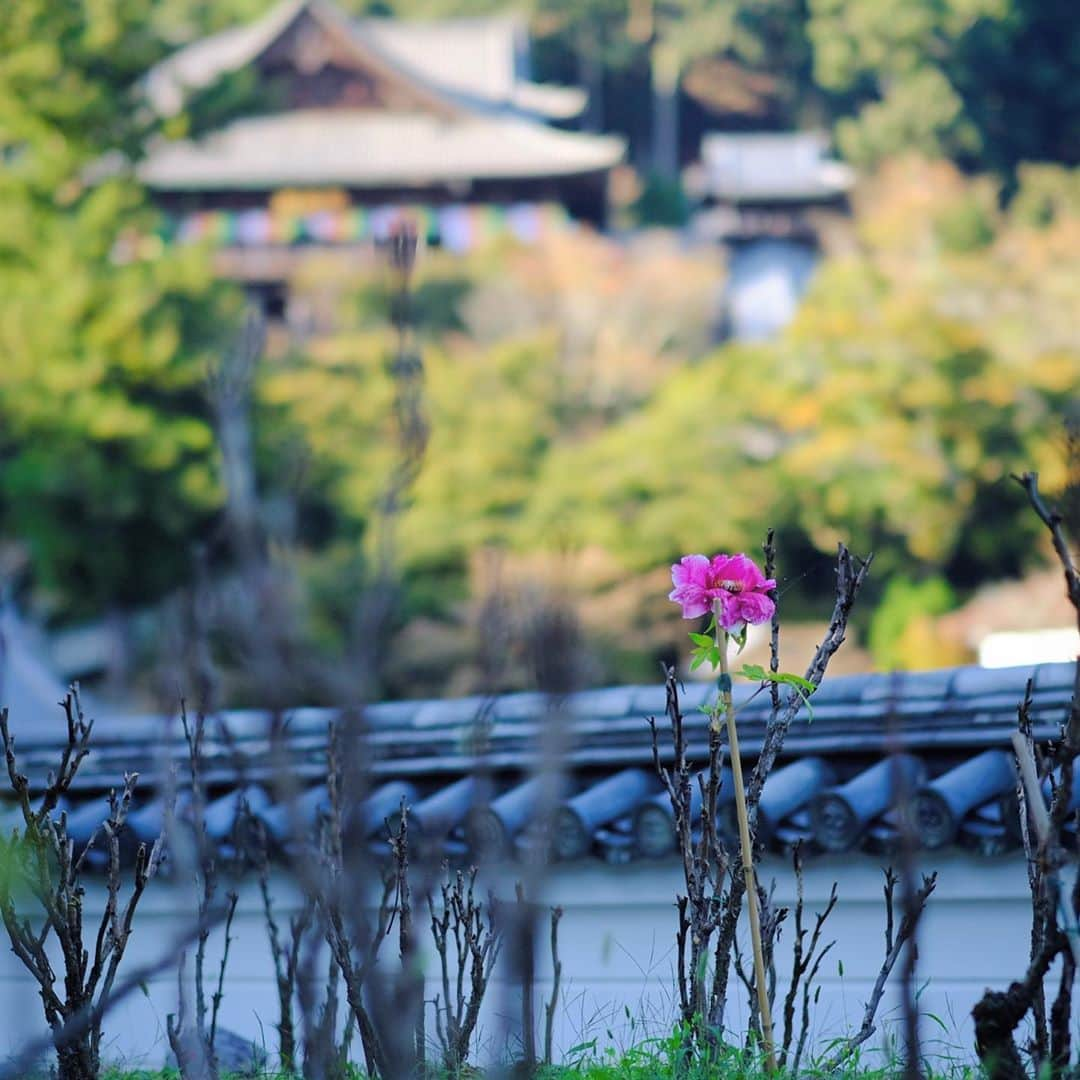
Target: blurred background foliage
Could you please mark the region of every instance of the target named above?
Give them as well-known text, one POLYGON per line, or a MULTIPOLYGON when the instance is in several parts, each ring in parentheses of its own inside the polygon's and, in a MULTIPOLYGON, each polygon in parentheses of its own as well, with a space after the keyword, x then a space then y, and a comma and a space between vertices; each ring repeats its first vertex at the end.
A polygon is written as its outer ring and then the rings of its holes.
POLYGON ((208 265, 198 253, 169 251, 136 237, 152 232, 153 212, 118 155, 135 153, 152 128, 134 95, 133 81, 166 50, 151 28, 144 0, 83 5, 17 0, 0 20, 0 527, 25 543, 43 605, 66 616, 97 614, 110 603, 130 606, 158 599, 188 571, 190 544, 218 510, 222 495, 202 388, 207 361, 223 345, 225 316, 236 300, 212 286, 208 265))
MULTIPOLYGON (((832 126, 844 156, 860 165, 874 165, 895 154, 912 152, 950 158, 969 171, 991 171, 1011 187, 1021 162, 1080 163, 1080 87, 1074 75, 1080 62, 1080 23, 1073 4, 1057 0, 851 0, 525 0, 511 8, 529 15, 534 37, 533 57, 537 78, 583 84, 591 92, 587 123, 629 136, 637 164, 653 164, 663 141, 698 140, 702 104, 732 128, 832 126)), ((272 0, 130 0, 146 12, 149 32, 172 45, 259 15, 272 0)), ((427 18, 507 11, 505 0, 337 0, 341 8, 353 14, 427 18)))
MULTIPOLYGON (((911 158, 890 162, 859 193, 851 243, 825 259, 794 323, 774 342, 708 346, 708 318, 721 270, 709 254, 688 254, 657 232, 617 247, 590 234, 571 234, 534 249, 489 250, 467 260, 428 255, 417 288, 433 439, 397 535, 414 617, 424 618, 454 671, 468 653, 468 628, 495 560, 504 589, 562 582, 579 603, 608 679, 643 676, 681 640, 681 628, 663 604, 667 562, 687 550, 757 549, 766 523, 779 529, 787 560, 784 602, 790 618, 820 616, 831 589, 828 554, 840 538, 877 555, 880 604, 862 626, 876 662, 895 667, 965 659, 955 648, 929 650, 918 620, 946 612, 984 582, 1016 576, 1039 560, 1041 537, 1008 473, 1035 466, 1049 491, 1064 485, 1063 420, 1075 412, 1080 363, 1074 299, 1080 282, 1080 206, 1069 200, 1070 175, 1033 170, 1008 208, 1001 210, 993 182, 963 176, 953 164, 911 158)), ((376 270, 340 301, 355 325, 263 367, 258 396, 268 485, 289 442, 309 455, 297 533, 310 569, 362 533, 393 455, 388 416, 392 388, 384 366, 394 342, 379 320, 383 274, 376 270)))
MULTIPOLYGON (((1063 421, 1075 415, 1080 369, 1080 98, 1080 20, 1070 4, 1024 0, 776 0, 683 0, 644 5, 610 0, 535 0, 538 72, 606 88, 602 127, 625 132, 648 161, 658 44, 677 74, 683 120, 717 63, 746 125, 829 124, 843 153, 864 168, 849 227, 832 239, 796 320, 780 338, 760 344, 713 344, 723 269, 718 251, 684 248, 675 232, 646 231, 615 241, 578 231, 531 248, 491 247, 464 258, 422 253, 415 296, 432 441, 395 538, 406 595, 385 694, 472 690, 477 634, 495 590, 526 609, 540 589, 559 590, 576 604, 589 633, 593 679, 651 678, 684 634, 665 598, 668 562, 689 550, 756 549, 769 524, 782 538, 784 609, 793 617, 820 615, 831 587, 829 553, 839 538, 877 555, 878 606, 864 606, 860 628, 877 664, 896 667, 951 661, 926 619, 958 604, 983 582, 1016 575, 1039 558, 1039 535, 1007 473, 1037 467, 1048 491, 1064 484, 1063 421)), ((264 10, 259 0, 100 0, 94 4, 17 0, 0 22, 0 566, 32 609, 57 624, 152 607, 190 581, 196 544, 226 567, 230 552, 216 543, 225 495, 204 375, 236 330, 241 298, 211 277, 206 253, 153 241, 153 213, 129 166, 153 125, 132 95, 135 77, 178 42, 264 10)), ((259 498, 273 554, 297 575, 305 640, 330 655, 344 655, 370 555, 372 513, 393 460, 387 271, 373 264, 348 276, 312 264, 292 287, 331 315, 335 329, 272 350, 259 366, 251 402, 259 498)), ((502 7, 482 0, 402 0, 347 8, 406 15, 459 14, 502 7)), ((680 192, 645 186, 664 220, 681 220, 680 192)), ((169 121, 196 131, 199 115, 169 121)))

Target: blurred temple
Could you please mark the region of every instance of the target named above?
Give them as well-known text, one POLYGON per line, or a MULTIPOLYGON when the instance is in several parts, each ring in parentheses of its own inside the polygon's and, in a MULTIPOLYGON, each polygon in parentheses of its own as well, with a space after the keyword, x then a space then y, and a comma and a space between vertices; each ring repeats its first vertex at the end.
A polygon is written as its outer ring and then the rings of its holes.
POLYGON ((602 222, 608 172, 624 155, 622 139, 559 129, 552 123, 571 121, 585 108, 585 94, 578 88, 536 84, 528 79, 528 43, 523 21, 505 16, 413 23, 381 18, 349 19, 326 0, 286 0, 255 23, 221 32, 183 48, 147 73, 144 89, 156 109, 165 116, 178 114, 193 97, 231 86, 239 98, 238 117, 201 138, 155 143, 144 160, 140 175, 168 215, 170 239, 211 241, 220 248, 220 271, 254 286, 282 281, 305 249, 338 250, 381 239, 404 211, 412 215, 425 241, 460 251, 503 230, 527 242, 570 217, 602 222))
POLYGON ((724 303, 724 334, 741 340, 755 340, 769 337, 791 321, 817 261, 821 234, 838 215, 847 213, 847 196, 855 177, 850 167, 827 156, 829 137, 817 131, 743 134, 709 133, 702 139, 700 165, 690 172, 687 183, 704 207, 695 218, 695 232, 725 245, 729 255, 729 276, 724 303))
POLYGON ((786 239, 807 239, 817 235, 813 212, 822 208, 843 208, 855 177, 850 167, 826 156, 830 139, 821 132, 803 132, 739 134, 709 133, 702 140, 702 174, 697 180, 707 204, 712 205, 711 226, 719 237, 728 240, 749 240, 768 236, 786 239))

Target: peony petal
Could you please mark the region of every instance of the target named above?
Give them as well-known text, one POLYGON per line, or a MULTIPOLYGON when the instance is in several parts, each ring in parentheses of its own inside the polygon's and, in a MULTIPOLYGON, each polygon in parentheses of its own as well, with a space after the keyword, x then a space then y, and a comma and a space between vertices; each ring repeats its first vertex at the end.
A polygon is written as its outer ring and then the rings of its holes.
POLYGON ((682 606, 682 618, 687 619, 697 618, 708 613, 711 607, 711 602, 705 593, 699 591, 695 593, 688 590, 684 592, 678 589, 669 594, 669 598, 682 606))
POLYGON ((775 606, 765 593, 777 587, 774 579, 766 579, 754 561, 745 554, 739 553, 734 555, 718 554, 709 559, 700 554, 687 555, 670 568, 674 587, 668 598, 682 606, 684 619, 696 618, 709 612, 715 601, 719 603, 719 622, 722 628, 730 632, 740 628, 744 622, 758 624, 772 617, 775 606), (734 585, 738 588, 733 592, 729 585, 734 585))
POLYGON ((673 584, 677 587, 687 584, 694 584, 703 589, 708 586, 709 560, 702 554, 692 554, 683 557, 678 563, 672 565, 671 570, 673 584))
POLYGON ((757 565, 747 555, 741 553, 729 556, 724 571, 725 579, 739 583, 744 591, 750 591, 760 589, 765 579, 757 565))
POLYGON ((772 599, 760 592, 734 594, 732 598, 739 613, 738 617, 751 625, 758 625, 771 619, 775 610, 775 605, 772 599))
POLYGON ((729 632, 737 629, 740 623, 744 620, 736 601, 740 598, 736 595, 722 590, 718 596, 719 605, 718 622, 722 629, 729 632))
POLYGON ((724 580, 732 580, 728 572, 733 556, 722 554, 717 554, 710 560, 709 569, 709 577, 711 582, 715 583, 724 580))
POLYGON ((702 554, 692 554, 684 557, 671 567, 672 581, 675 586, 669 595, 669 599, 682 605, 682 618, 691 619, 706 614, 710 609, 711 603, 707 588, 708 582, 709 560, 702 554))

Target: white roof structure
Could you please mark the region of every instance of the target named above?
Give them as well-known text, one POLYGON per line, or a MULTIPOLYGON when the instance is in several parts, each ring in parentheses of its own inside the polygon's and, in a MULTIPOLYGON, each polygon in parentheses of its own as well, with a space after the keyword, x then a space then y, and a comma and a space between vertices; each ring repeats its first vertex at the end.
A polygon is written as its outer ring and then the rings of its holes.
POLYGON ((517 109, 547 119, 566 120, 581 114, 587 99, 581 88, 535 83, 528 78, 527 29, 521 17, 505 15, 420 22, 385 18, 348 19, 324 0, 285 0, 252 24, 225 30, 187 45, 154 67, 145 78, 145 88, 152 103, 164 116, 179 112, 188 93, 209 86, 217 79, 254 61, 304 10, 382 57, 416 80, 469 104, 517 109))
POLYGON ((827 158, 828 140, 824 134, 816 132, 732 134, 710 133, 701 140, 706 192, 721 201, 740 202, 758 201, 779 202, 823 201, 840 196, 852 186, 855 176, 848 165, 827 158))
POLYGON ((359 35, 375 44, 403 69, 423 77, 439 88, 473 102, 511 108, 552 120, 572 119, 580 114, 586 103, 586 93, 581 88, 534 83, 528 79, 527 30, 522 19, 512 16, 481 17, 420 22, 378 18, 361 19, 354 24, 359 35))
POLYGON ((171 190, 244 190, 316 184, 379 188, 402 186, 421 188, 442 182, 578 175, 608 168, 621 158, 624 144, 617 138, 567 133, 515 117, 470 116, 448 121, 426 113, 395 114, 360 110, 302 110, 241 119, 198 141, 163 142, 141 163, 140 179, 150 187, 171 190))
MULTIPOLYGON (((520 18, 503 16, 420 23, 383 19, 349 20, 326 0, 285 0, 258 21, 190 44, 152 69, 143 80, 148 99, 164 116, 178 112, 190 94, 256 62, 299 25, 324 37, 338 57, 397 88, 395 95, 410 102, 390 108, 341 106, 293 109, 243 118, 198 141, 170 142, 163 139, 151 147, 139 170, 142 181, 159 190, 262 190, 276 186, 328 183, 358 188, 397 185, 420 187, 479 179, 561 177, 601 172, 618 163, 624 154, 624 140, 557 130, 546 121, 577 116, 586 100, 578 88, 536 84, 527 78, 527 30, 520 18)), ((323 61, 318 44, 312 62, 316 69, 323 61)))
POLYGON ((153 67, 145 77, 143 83, 147 98, 161 115, 170 116, 181 110, 188 95, 211 85, 220 78, 247 65, 256 59, 306 6, 303 0, 285 0, 257 22, 224 30, 183 47, 153 67))

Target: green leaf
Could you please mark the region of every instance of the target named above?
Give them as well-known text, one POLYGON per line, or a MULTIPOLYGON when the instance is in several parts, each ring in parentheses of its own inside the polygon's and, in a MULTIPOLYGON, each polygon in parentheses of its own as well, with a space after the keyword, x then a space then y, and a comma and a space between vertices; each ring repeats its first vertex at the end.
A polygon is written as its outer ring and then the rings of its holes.
POLYGON ((709 639, 705 640, 709 643, 700 645, 692 651, 690 670, 693 671, 703 664, 707 662, 715 669, 720 663, 720 649, 709 639))
POLYGON ((707 648, 714 645, 714 640, 709 634, 694 633, 690 633, 689 637, 696 645, 707 648))
POLYGON ((753 681, 771 682, 791 686, 808 694, 813 693, 816 688, 812 682, 801 676, 792 673, 768 671, 760 665, 754 665, 744 664, 738 674, 747 679, 753 681))
POLYGON ((808 723, 813 723, 813 709, 808 696, 817 689, 813 683, 801 676, 792 673, 767 671, 763 666, 744 664, 738 674, 750 681, 771 682, 776 684, 789 686, 798 694, 807 710, 808 723))
POLYGON ((764 681, 768 678, 768 674, 762 665, 752 665, 744 663, 742 669, 737 673, 747 679, 753 681, 764 681))
POLYGON ((922 1014, 937 1023, 946 1034, 949 1034, 949 1029, 943 1020, 935 1014, 927 1011, 922 1014))

